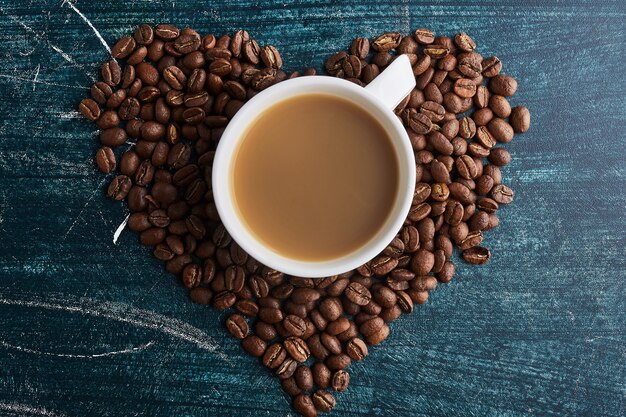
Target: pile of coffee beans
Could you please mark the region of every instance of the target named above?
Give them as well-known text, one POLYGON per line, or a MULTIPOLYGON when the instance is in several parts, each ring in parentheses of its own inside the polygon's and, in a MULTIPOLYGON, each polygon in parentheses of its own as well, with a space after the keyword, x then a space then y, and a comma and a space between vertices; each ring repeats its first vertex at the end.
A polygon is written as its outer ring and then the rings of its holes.
POLYGON ((333 55, 324 65, 329 74, 365 86, 400 54, 409 56, 418 85, 395 111, 406 127, 415 152, 417 180, 412 206, 402 229, 379 256, 353 271, 319 280, 288 276, 257 263, 234 242, 218 218, 211 190, 211 172, 214 152, 226 125, 246 101, 265 88, 288 78, 316 74, 314 69, 288 74, 282 70, 282 59, 275 46, 260 46, 245 30, 219 37, 164 24, 154 27, 142 23, 132 36, 125 36, 112 47, 112 59, 102 66, 102 80, 91 86, 91 97, 80 102, 79 111, 99 127, 101 147, 94 158, 100 171, 113 176, 106 194, 114 200, 125 200, 131 213, 127 226, 139 234, 140 243, 154 247, 154 256, 165 263, 166 270, 180 277, 194 302, 234 311, 226 320, 226 327, 247 353, 255 357, 280 379, 283 390, 293 398, 293 408, 306 417, 334 409, 336 402, 333 392, 345 391, 350 383, 349 364, 366 358, 369 347, 383 342, 390 333, 389 323, 423 303, 437 284, 450 282, 454 274, 453 251, 456 246, 467 263, 486 264, 492 253, 482 245, 484 232, 498 225, 497 209, 513 201, 513 191, 502 183, 501 168, 511 161, 510 153, 502 145, 529 129, 530 115, 526 107, 511 107, 508 100, 517 90, 517 80, 501 73, 503 63, 495 56, 485 58, 476 52, 476 43, 464 32, 452 38, 437 36, 427 29, 417 29, 413 34, 387 33, 372 39, 356 38, 348 50, 333 55))

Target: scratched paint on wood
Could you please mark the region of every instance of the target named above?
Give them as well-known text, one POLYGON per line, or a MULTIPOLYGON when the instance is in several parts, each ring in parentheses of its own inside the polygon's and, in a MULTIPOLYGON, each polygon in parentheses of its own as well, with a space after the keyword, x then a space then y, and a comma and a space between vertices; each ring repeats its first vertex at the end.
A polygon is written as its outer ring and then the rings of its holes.
POLYGON ((495 257, 489 265, 478 268, 459 264, 455 281, 436 290, 427 304, 392 324, 392 336, 363 362, 351 366, 352 385, 339 396, 335 416, 625 416, 626 340, 626 88, 625 77, 626 7, 622 1, 570 2, 525 1, 418 2, 330 1, 114 1, 0 0, 0 325, 0 414, 12 416, 126 416, 130 415, 283 416, 292 412, 275 379, 226 335, 220 323, 224 314, 189 303, 184 290, 123 227, 127 209, 103 196, 107 178, 95 171, 91 157, 97 146, 97 132, 74 111, 116 39, 140 22, 169 22, 217 33, 245 28, 261 42, 277 45, 289 70, 321 65, 326 55, 348 45, 352 36, 373 36, 383 31, 428 27, 446 35, 465 29, 479 43, 482 54, 498 54, 506 71, 520 80, 520 90, 511 103, 529 106, 533 119, 532 130, 510 144, 514 162, 504 170, 507 182, 516 192, 516 203, 502 211, 501 226, 485 238, 495 257))

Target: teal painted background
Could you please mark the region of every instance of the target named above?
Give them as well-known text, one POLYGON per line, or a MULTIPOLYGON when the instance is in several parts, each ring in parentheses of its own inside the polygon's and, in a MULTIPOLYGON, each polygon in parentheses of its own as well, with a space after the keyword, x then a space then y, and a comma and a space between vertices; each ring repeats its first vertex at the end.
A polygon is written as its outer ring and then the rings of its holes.
POLYGON ((189 302, 185 291, 127 230, 114 245, 112 235, 126 215, 125 207, 104 197, 106 178, 95 170, 91 159, 98 143, 93 126, 74 111, 108 54, 97 33, 109 44, 141 22, 169 22, 217 33, 245 28, 261 42, 277 45, 289 70, 320 65, 331 52, 347 46, 352 37, 392 30, 408 31, 423 25, 448 36, 462 29, 476 39, 483 54, 498 54, 507 73, 518 77, 521 87, 511 103, 528 105, 532 113, 532 130, 509 145, 514 161, 505 169, 506 181, 516 192, 516 202, 502 211, 501 226, 485 238, 494 255, 487 267, 472 267, 459 263, 455 281, 436 290, 427 304, 392 324, 392 336, 363 362, 352 365, 350 390, 338 395, 337 416, 625 416, 626 393, 626 7, 624 1, 476 1, 460 2, 372 1, 122 1, 0 0, 0 416, 293 416, 277 381, 253 359, 246 356, 219 323, 225 315, 189 302))

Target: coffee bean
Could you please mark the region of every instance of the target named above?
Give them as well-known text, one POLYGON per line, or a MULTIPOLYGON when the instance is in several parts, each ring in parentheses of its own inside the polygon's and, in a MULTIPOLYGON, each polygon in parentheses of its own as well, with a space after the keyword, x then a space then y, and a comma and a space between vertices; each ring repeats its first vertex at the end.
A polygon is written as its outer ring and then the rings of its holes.
POLYGON ((470 36, 463 32, 456 34, 454 38, 454 42, 459 49, 466 52, 473 51, 477 46, 474 40, 470 36))
POLYGON ((358 338, 353 338, 347 343, 346 348, 346 353, 349 355, 351 359, 359 361, 366 357, 368 354, 368 350, 367 346, 363 340, 358 338))
POLYGON ((101 114, 101 110, 96 101, 92 99, 86 98, 81 101, 78 108, 82 115, 86 118, 91 121, 95 121, 99 118, 101 114))
POLYGON ((444 57, 450 53, 450 49, 446 45, 436 44, 429 44, 424 47, 423 53, 429 56, 434 59, 439 59, 444 57))
POLYGON ((489 98, 489 107, 493 112, 497 116, 501 118, 506 118, 510 116, 511 112, 511 107, 508 101, 505 97, 498 95, 494 95, 489 98))
POLYGON ((326 413, 331 411, 336 405, 336 401, 333 395, 324 389, 317 390, 312 396, 312 400, 317 410, 326 413))
POLYGON ((380 35, 373 40, 371 44, 372 48, 376 51, 388 51, 397 47, 400 43, 402 39, 402 34, 395 32, 391 32, 380 35))
POLYGON ((499 58, 495 56, 490 57, 483 60, 482 65, 483 69, 482 74, 488 77, 494 77, 499 74, 502 68, 502 64, 499 58))
POLYGON ((308 358, 310 354, 309 348, 306 342, 298 337, 288 337, 284 342, 284 346, 286 350, 292 358, 298 362, 305 362, 308 358))
POLYGON ((369 53, 370 46, 369 39, 360 37, 362 38, 355 38, 352 43, 350 49, 350 54, 354 55, 361 59, 365 59, 369 53))
POLYGON ((280 55, 275 47, 270 45, 271 46, 266 46, 262 48, 259 53, 260 58, 263 63, 266 67, 271 68, 280 69, 283 63, 280 55))
POLYGON ((492 149, 488 158, 491 163, 499 167, 508 165, 511 160, 511 155, 506 149, 502 148, 496 148, 492 149))
POLYGON ((132 53, 136 46, 136 42, 134 38, 130 36, 125 36, 120 39, 111 49, 111 55, 115 58, 119 59, 123 59, 127 57, 132 53))
POLYGON ((292 404, 293 408, 304 417, 313 417, 317 416, 317 412, 313 402, 310 396, 304 394, 300 394, 295 397, 292 404))
POLYGON ((467 98, 471 98, 476 94, 477 88, 476 84, 471 80, 464 78, 460 78, 455 81, 454 86, 454 92, 460 97, 467 98))
POLYGON ((508 204, 512 202, 514 197, 514 192, 510 188, 505 185, 501 184, 496 184, 492 189, 490 193, 492 199, 499 204, 508 204))
POLYGON ((430 132, 432 128, 432 122, 430 118, 426 115, 418 112, 414 108, 410 108, 405 110, 402 114, 404 122, 410 129, 416 133, 421 134, 426 134, 430 132))
POLYGON ((105 62, 101 69, 101 75, 103 80, 108 86, 113 87, 119 84, 121 80, 121 69, 119 65, 115 60, 105 62))
POLYGON ((228 291, 222 291, 215 295, 213 299, 213 307, 219 310, 223 310, 227 309, 231 307, 235 304, 236 300, 236 296, 232 293, 228 291))
POLYGON ((281 386, 284 391, 289 395, 292 397, 294 397, 300 394, 302 394, 302 390, 298 387, 294 377, 291 377, 281 380, 281 386))
POLYGON ((462 251, 462 256, 465 261, 469 263, 477 265, 481 265, 487 263, 490 258, 491 254, 487 248, 477 246, 466 250, 462 251))
POLYGON ((245 351, 250 355, 256 357, 260 357, 264 355, 267 346, 265 341, 254 335, 250 335, 245 337, 242 341, 242 346, 245 351))
POLYGON ((299 365, 296 369, 294 373, 294 377, 297 385, 301 390, 305 391, 309 391, 313 389, 314 384, 313 375, 311 370, 308 366, 304 365, 299 365))
MULTIPOLYGON (((367 288, 357 282, 351 282, 345 290, 344 293, 347 299, 354 303, 358 305, 365 305, 369 303, 371 299, 371 294, 367 288)), ((393 258, 387 258, 390 260, 393 258)), ((324 313, 321 309, 319 310, 324 313)))
POLYGON ((172 25, 166 24, 159 24, 154 30, 154 34, 159 38, 163 40, 173 40, 177 38, 180 34, 180 30, 176 27, 172 25))
POLYGON ((496 141, 503 143, 508 143, 513 139, 514 133, 513 127, 509 124, 503 119, 499 118, 493 118, 488 124, 488 129, 491 134, 496 141))
POLYGON ((334 372, 331 378, 331 385, 332 389, 338 392, 343 392, 349 387, 350 377, 349 373, 344 370, 340 370, 335 372, 334 372))
POLYGON ((418 43, 423 44, 432 44, 435 38, 433 32, 428 29, 422 28, 418 28, 414 33, 414 38, 418 43))
POLYGON ((522 106, 518 106, 513 108, 509 117, 509 121, 513 129, 517 133, 524 133, 528 131, 530 124, 530 112, 526 107, 522 106))
POLYGON ((207 305, 210 301, 212 297, 212 293, 210 289, 200 287, 196 287, 191 290, 189 294, 192 301, 198 304, 207 305))
POLYGON ((306 330, 306 323, 302 318, 292 314, 287 316, 283 319, 282 323, 286 331, 293 336, 299 337, 303 336, 306 330))
POLYGON ((458 55, 458 71, 469 78, 473 78, 477 77, 481 74, 482 70, 482 57, 474 52, 469 52, 458 55))
POLYGON ((298 365, 296 361, 290 358, 286 358, 278 367, 275 372, 276 376, 280 379, 286 379, 292 377, 298 365))
POLYGON ((287 357, 287 353, 281 343, 276 343, 269 346, 265 352, 263 356, 262 361, 263 365, 271 369, 274 369, 278 367, 284 362, 287 357))
POLYGON ((115 156, 111 148, 106 146, 102 146, 96 153, 96 163, 98 167, 103 173, 107 174, 115 170, 116 166, 116 161, 115 156))
POLYGON ((514 95, 517 89, 518 84, 516 80, 509 76, 500 74, 494 76, 489 83, 489 88, 492 93, 507 97, 514 95))

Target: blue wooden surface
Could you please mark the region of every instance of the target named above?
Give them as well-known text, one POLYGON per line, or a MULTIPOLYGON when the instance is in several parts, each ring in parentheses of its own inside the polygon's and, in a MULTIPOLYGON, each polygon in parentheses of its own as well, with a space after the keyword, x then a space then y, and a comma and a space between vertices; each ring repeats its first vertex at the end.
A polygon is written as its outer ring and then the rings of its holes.
POLYGON ((349 1, 140 1, 72 2, 52 0, 0 1, 0 415, 75 416, 283 416, 293 412, 277 381, 253 359, 246 356, 219 324, 224 315, 189 302, 183 289, 127 230, 114 245, 111 237, 126 214, 124 205, 106 200, 103 189, 106 179, 93 168, 92 156, 97 145, 93 125, 79 118, 74 110, 108 54, 97 34, 110 43, 142 21, 165 21, 217 33, 246 28, 261 42, 277 45, 289 70, 320 65, 328 54, 346 46, 355 35, 372 36, 388 30, 407 31, 424 26, 449 35, 465 29, 479 44, 481 53, 499 55, 506 72, 517 77, 521 87, 511 103, 528 105, 532 113, 532 130, 509 145, 514 161, 505 169, 506 181, 516 192, 516 202, 502 211, 501 226, 485 238, 494 255, 487 267, 472 267, 459 263, 455 280, 432 293, 429 302, 392 324, 392 336, 363 362, 351 366, 352 386, 339 396, 335 416, 618 416, 626 415, 626 69, 626 7, 623 2, 473 1, 469 2, 349 1))

